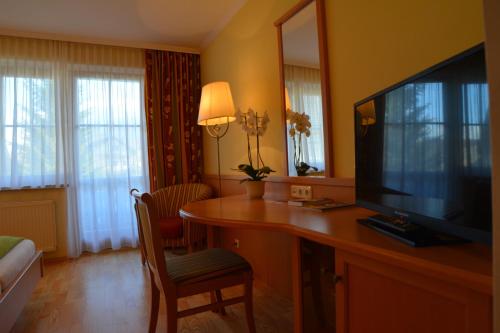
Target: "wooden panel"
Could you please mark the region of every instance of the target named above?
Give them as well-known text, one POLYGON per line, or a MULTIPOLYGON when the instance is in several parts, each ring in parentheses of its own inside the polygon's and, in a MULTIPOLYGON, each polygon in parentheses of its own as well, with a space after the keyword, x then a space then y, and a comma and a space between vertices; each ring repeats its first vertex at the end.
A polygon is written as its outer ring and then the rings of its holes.
POLYGON ((471 243, 421 248, 413 248, 391 238, 360 225, 357 220, 374 214, 375 212, 357 207, 345 207, 324 212, 320 212, 299 207, 291 207, 284 203, 262 200, 250 200, 243 196, 234 196, 189 203, 180 210, 181 216, 196 222, 223 227, 249 229, 279 232, 301 237, 342 250, 363 255, 411 271, 454 283, 486 293, 492 293, 492 283, 491 248, 483 245, 471 243))
POLYGON ((330 247, 306 240, 301 239, 301 271, 299 272, 301 279, 301 285, 299 285, 302 297, 302 326, 305 332, 330 333, 335 331, 335 302, 334 249, 330 247))
POLYGON ((219 190, 218 185, 218 175, 203 175, 203 183, 210 185, 214 191, 215 195, 221 197, 238 194, 245 194, 245 188, 240 184, 240 180, 244 178, 241 176, 234 176, 222 175, 221 178, 222 194, 218 193, 219 190))
POLYGON ((493 221, 494 265, 494 275, 495 279, 494 283, 495 296, 494 294, 495 332, 500 332, 500 245, 500 210, 500 110, 500 1, 496 0, 484 0, 485 36, 487 73, 490 95, 490 114, 491 132, 492 181, 493 221))
POLYGON ((300 185, 308 185, 312 186, 313 198, 330 198, 339 201, 349 203, 354 203, 354 188, 349 186, 344 186, 300 183, 292 182, 277 182, 273 180, 268 180, 266 183, 266 192, 264 198, 270 200, 281 201, 285 201, 289 200, 290 186, 295 184, 300 185))
POLYGON ((288 153, 289 155, 288 146, 288 134, 287 125, 286 94, 285 87, 283 83, 285 82, 284 65, 282 59, 284 59, 283 42, 282 36, 283 38, 282 24, 276 25, 278 48, 279 70, 280 87, 281 111, 281 123, 284 124, 284 130, 282 134, 283 141, 282 142, 284 149, 282 157, 283 157, 283 166, 285 166, 285 174, 288 174, 288 153))
POLYGON ((393 332, 418 333, 424 332, 433 333, 472 333, 491 332, 491 297, 453 284, 445 283, 437 279, 433 279, 359 256, 341 252, 336 253, 336 273, 342 275, 342 281, 337 284, 337 331, 353 333, 362 332, 378 332, 389 333, 393 332))
MULTIPOLYGON (((318 198, 326 197, 336 200, 350 203, 355 201, 354 185, 355 187, 354 179, 348 178, 303 177, 270 176, 264 180, 266 184, 265 198, 270 200, 285 201, 289 199, 290 189, 290 185, 309 185, 312 187, 313 197, 318 198)), ((239 182, 246 177, 242 175, 221 175, 222 187, 222 197, 245 193, 245 188, 239 182)), ((203 179, 204 183, 209 184, 217 193, 218 189, 218 177, 215 175, 204 175, 203 179)))
POLYGON ((255 278, 260 281, 273 288, 277 293, 290 299, 292 298, 292 286, 291 271, 292 259, 290 251, 292 242, 292 237, 284 233, 243 229, 225 228, 218 228, 218 235, 221 241, 220 245, 224 248, 229 249, 239 254, 249 261, 254 271, 255 278), (237 248, 234 245, 234 239, 238 239, 241 247, 237 248))
MULTIPOLYGON (((225 248, 230 249, 240 254, 251 263, 254 271, 255 278, 269 286, 279 294, 292 299, 292 272, 291 268, 293 260, 290 251, 293 237, 284 233, 258 230, 252 230, 237 228, 216 228, 216 236, 220 242, 219 245, 225 248), (233 245, 234 239, 240 239, 240 248, 236 249, 233 245)), ((312 185, 314 197, 328 197, 339 201, 354 202, 354 179, 345 179, 314 177, 294 177, 272 176, 266 179, 266 199, 282 201, 288 200, 291 184, 312 185)), ((235 175, 222 175, 222 195, 227 196, 246 193, 239 181, 245 176, 235 175)), ((218 177, 214 175, 204 175, 204 182, 209 185, 216 191, 218 190, 218 177)))
POLYGON ((302 332, 303 322, 303 311, 302 307, 303 303, 302 298, 302 271, 301 248, 301 241, 299 237, 294 237, 291 249, 292 255, 292 268, 293 290, 294 312, 294 332, 298 333, 302 332))

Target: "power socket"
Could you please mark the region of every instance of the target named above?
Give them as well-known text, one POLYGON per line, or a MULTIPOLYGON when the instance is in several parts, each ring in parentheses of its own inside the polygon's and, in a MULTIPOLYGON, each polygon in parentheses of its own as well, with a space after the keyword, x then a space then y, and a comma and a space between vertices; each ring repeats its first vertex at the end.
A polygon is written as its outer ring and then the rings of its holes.
POLYGON ((292 198, 301 199, 308 199, 306 200, 312 199, 312 187, 310 186, 295 185, 291 185, 291 196, 292 198))
POLYGON ((239 248, 240 247, 240 243, 239 239, 234 239, 233 245, 235 248, 239 248))

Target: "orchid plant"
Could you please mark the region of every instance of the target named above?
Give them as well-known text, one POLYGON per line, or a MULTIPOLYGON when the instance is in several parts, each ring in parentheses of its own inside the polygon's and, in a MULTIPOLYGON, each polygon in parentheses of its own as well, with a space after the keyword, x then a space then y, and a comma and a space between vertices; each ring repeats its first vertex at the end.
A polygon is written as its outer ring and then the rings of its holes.
POLYGON ((293 111, 291 109, 287 109, 287 119, 289 122, 290 128, 288 132, 292 139, 294 150, 294 165, 296 169, 298 176, 305 176, 310 169, 317 171, 317 168, 309 165, 303 161, 302 140, 305 135, 306 138, 310 136, 311 132, 310 133, 311 124, 309 115, 293 111))
POLYGON ((259 181, 267 177, 272 172, 276 172, 267 166, 266 167, 260 152, 260 137, 264 135, 265 131, 267 130, 267 126, 270 120, 267 111, 265 112, 263 116, 259 116, 258 113, 251 109, 244 113, 239 110, 236 113, 236 121, 246 133, 247 141, 247 153, 249 164, 239 164, 237 170, 244 173, 249 177, 240 182, 251 181, 259 181), (256 136, 256 165, 255 167, 251 148, 250 137, 256 136))

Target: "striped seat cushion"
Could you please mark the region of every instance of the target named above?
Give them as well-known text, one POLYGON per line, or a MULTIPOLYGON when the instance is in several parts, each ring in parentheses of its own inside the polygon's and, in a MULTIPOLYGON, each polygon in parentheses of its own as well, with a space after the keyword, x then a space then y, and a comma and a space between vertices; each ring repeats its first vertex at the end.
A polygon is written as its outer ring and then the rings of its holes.
POLYGON ((201 277, 208 274, 212 277, 219 272, 222 274, 243 270, 250 270, 251 268, 250 264, 242 257, 228 250, 217 248, 213 248, 177 257, 166 258, 167 273, 172 281, 177 283, 196 278, 201 277))

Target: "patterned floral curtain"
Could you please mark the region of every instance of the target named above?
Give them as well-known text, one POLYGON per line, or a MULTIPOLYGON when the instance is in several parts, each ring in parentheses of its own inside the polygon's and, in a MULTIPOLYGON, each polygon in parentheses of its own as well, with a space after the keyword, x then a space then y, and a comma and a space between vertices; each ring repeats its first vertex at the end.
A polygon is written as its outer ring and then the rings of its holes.
POLYGON ((200 55, 194 54, 153 50, 145 50, 146 72, 145 95, 148 149, 150 178, 150 190, 154 191, 160 188, 179 183, 200 182, 202 173, 202 128, 197 125, 197 119, 201 90, 200 67, 200 55))

